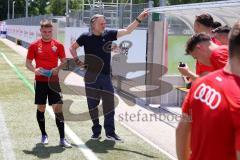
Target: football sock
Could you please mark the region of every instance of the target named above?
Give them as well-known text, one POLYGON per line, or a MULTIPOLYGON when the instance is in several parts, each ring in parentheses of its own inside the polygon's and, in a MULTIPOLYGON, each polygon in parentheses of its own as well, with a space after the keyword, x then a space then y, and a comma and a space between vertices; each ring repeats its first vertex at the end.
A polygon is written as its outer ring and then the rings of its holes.
POLYGON ((44 112, 40 112, 38 109, 36 115, 39 127, 41 131, 42 135, 47 135, 45 128, 45 121, 44 112))

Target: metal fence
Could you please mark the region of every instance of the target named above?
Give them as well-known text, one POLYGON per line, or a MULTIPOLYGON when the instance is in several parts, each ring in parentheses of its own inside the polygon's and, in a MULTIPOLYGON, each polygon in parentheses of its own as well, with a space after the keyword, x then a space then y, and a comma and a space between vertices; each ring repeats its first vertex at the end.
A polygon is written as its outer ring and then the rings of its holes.
MULTIPOLYGON (((142 12, 144 8, 148 8, 150 6, 146 3, 140 4, 126 4, 120 3, 118 4, 104 4, 100 6, 90 7, 89 6, 87 10, 78 10, 80 11, 72 10, 69 14, 69 26, 72 27, 89 26, 89 21, 91 17, 95 14, 103 14, 106 18, 107 23, 107 27, 114 28, 122 28, 127 26, 142 12)), ((142 22, 139 27, 147 27, 147 20, 142 22)))
MULTIPOLYGON (((91 7, 93 8, 88 7, 88 9, 80 11, 72 10, 69 14, 69 27, 82 27, 84 26, 88 27, 89 25, 90 17, 91 17, 95 14, 103 14, 106 18, 107 23, 107 27, 112 28, 123 28, 128 26, 144 9, 144 8, 148 8, 152 6, 154 4, 148 3, 143 3, 141 4, 129 4, 107 5, 95 7, 91 7)), ((167 16, 168 26, 170 36, 171 35, 187 35, 192 34, 191 31, 185 23, 179 19, 175 17, 171 16, 167 16)), ((147 28, 148 26, 148 20, 146 19, 138 26, 141 28, 147 28)), ((150 19, 152 18, 151 16, 150 19)))
POLYGON ((64 18, 65 20, 65 17, 64 16, 60 16, 46 15, 38 15, 40 16, 25 17, 13 19, 7 19, 6 21, 7 25, 19 25, 34 26, 39 26, 41 20, 44 19, 57 19, 61 18, 60 19, 64 18))

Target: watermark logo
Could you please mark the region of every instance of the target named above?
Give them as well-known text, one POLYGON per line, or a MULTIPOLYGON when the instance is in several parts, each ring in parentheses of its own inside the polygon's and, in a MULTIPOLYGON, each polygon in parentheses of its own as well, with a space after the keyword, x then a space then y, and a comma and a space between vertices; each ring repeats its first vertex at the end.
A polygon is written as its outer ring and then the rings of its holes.
POLYGON ((188 118, 182 118, 182 115, 178 114, 166 113, 154 113, 146 112, 141 109, 140 109, 136 111, 131 113, 127 112, 120 113, 117 118, 118 118, 118 121, 123 122, 160 122, 164 121, 162 122, 172 123, 170 124, 178 123, 179 121, 184 119, 185 122, 191 122, 192 120, 190 115, 188 118))
MULTIPOLYGON (((162 80, 162 76, 167 73, 167 67, 160 64, 150 63, 128 63, 127 58, 128 52, 132 45, 131 41, 122 41, 119 46, 115 46, 115 49, 119 48, 118 52, 119 54, 113 56, 113 59, 119 56, 122 56, 120 61, 112 63, 112 74, 108 75, 102 75, 101 72, 104 66, 104 61, 96 55, 92 54, 85 54, 85 56, 80 56, 79 59, 84 59, 85 67, 81 69, 76 65, 69 71, 63 71, 59 72, 59 82, 61 86, 63 95, 85 96, 87 100, 89 111, 77 114, 71 113, 70 110, 73 100, 69 99, 63 101, 64 104, 63 109, 65 120, 70 121, 84 121, 97 118, 100 116, 110 114, 114 114, 115 107, 119 105, 119 98, 114 94, 111 79, 131 84, 131 87, 127 87, 125 91, 129 93, 135 97, 142 98, 146 98, 159 96, 169 92, 174 88, 171 84, 162 80), (79 76, 84 78, 85 86, 78 86, 68 85, 64 83, 67 77, 71 75, 72 72, 76 72, 78 77, 79 76), (140 86, 154 86, 154 89, 144 90, 132 90, 132 88, 140 86), (141 72, 145 73, 132 78, 127 78, 127 73, 133 73, 136 72, 141 72), (98 108, 102 108, 103 112, 98 115, 98 108), (102 102, 100 107, 99 105, 100 99, 102 102), (101 85, 107 86, 105 88, 101 85)), ((113 47, 114 43, 107 42, 104 46, 105 52, 113 51, 113 47)), ((136 101, 129 102, 129 98, 126 98, 126 96, 120 94, 120 98, 126 103, 131 106, 135 105, 136 101)), ((54 91, 54 88, 51 83, 51 77, 49 80, 49 85, 54 91)), ((69 62, 66 62, 65 66, 69 66, 69 62)))

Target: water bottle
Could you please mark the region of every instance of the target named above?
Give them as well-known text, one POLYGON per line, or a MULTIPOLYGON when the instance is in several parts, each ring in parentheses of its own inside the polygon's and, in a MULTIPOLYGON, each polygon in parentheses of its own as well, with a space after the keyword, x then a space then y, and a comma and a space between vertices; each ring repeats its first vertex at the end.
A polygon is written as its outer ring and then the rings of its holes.
MULTIPOLYGON (((191 88, 191 82, 189 77, 183 76, 184 81, 186 85, 186 88, 189 89, 191 88)), ((179 67, 186 67, 186 64, 182 62, 179 62, 179 67)))

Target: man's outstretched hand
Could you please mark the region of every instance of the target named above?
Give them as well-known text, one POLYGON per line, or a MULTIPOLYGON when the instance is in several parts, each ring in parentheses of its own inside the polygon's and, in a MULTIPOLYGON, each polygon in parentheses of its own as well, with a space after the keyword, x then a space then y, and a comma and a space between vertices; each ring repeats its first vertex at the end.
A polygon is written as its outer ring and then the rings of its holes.
POLYGON ((145 11, 142 11, 138 17, 138 19, 142 21, 143 20, 147 17, 148 17, 149 13, 148 10, 143 10, 145 11))

